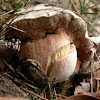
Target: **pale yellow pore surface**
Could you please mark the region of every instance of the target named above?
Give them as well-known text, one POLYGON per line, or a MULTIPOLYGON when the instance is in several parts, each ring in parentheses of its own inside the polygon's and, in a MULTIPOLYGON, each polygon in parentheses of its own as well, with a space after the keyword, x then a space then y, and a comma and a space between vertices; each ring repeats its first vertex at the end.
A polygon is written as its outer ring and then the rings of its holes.
MULTIPOLYGON (((49 76, 53 69, 55 63, 62 57, 67 56, 65 55, 73 53, 76 49, 75 50, 75 45, 73 44, 69 44, 65 45, 57 50, 56 49, 55 53, 52 54, 49 60, 48 68, 47 75, 48 76, 49 76)), ((58 66, 59 66, 59 65, 58 64, 58 66)), ((65 67, 66 67, 66 66, 65 65, 65 67)))
POLYGON ((57 50, 51 57, 51 63, 55 63, 58 59, 72 52, 73 52, 73 48, 75 48, 74 44, 68 44, 64 46, 57 50))

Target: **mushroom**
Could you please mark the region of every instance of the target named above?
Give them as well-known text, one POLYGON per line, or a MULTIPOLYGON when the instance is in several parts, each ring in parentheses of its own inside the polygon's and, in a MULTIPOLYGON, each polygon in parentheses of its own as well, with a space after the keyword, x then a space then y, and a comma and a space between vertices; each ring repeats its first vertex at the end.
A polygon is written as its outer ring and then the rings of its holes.
POLYGON ((35 80, 41 79, 45 80, 45 76, 46 76, 47 80, 51 83, 54 82, 52 83, 62 82, 68 80, 73 73, 75 69, 77 61, 77 54, 79 58, 83 63, 90 60, 94 51, 92 49, 94 45, 93 43, 90 39, 86 38, 87 30, 87 26, 83 19, 78 16, 71 11, 67 9, 64 9, 60 7, 43 4, 40 4, 34 7, 33 6, 29 7, 23 8, 19 11, 15 13, 15 17, 11 24, 13 28, 5 35, 14 36, 20 39, 22 43, 21 44, 21 48, 19 52, 20 59, 29 59, 34 60, 39 63, 39 70, 42 70, 40 71, 46 75, 44 76, 38 71, 31 66, 29 67, 30 69, 31 74, 35 80))

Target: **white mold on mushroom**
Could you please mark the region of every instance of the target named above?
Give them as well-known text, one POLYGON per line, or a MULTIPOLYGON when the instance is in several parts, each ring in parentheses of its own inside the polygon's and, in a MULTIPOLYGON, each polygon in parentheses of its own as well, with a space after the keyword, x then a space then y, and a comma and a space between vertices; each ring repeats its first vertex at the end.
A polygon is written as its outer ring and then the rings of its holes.
MULTIPOLYGON (((62 82, 69 79, 69 78, 73 73, 74 72, 77 61, 77 52, 80 59, 83 62, 87 61, 91 59, 92 52, 91 48, 93 48, 93 44, 92 41, 86 38, 85 35, 87 31, 87 27, 86 24, 83 19, 78 16, 71 11, 60 7, 47 5, 43 4, 41 4, 34 7, 24 8, 22 8, 18 13, 17 11, 16 16, 11 25, 13 25, 12 26, 24 31, 24 32, 12 29, 6 34, 10 36, 15 36, 19 38, 22 42, 21 46, 21 50, 19 51, 19 55, 21 59, 25 59, 24 58, 28 59, 32 59, 38 62, 40 66, 40 70, 45 74, 49 82, 55 82, 53 83, 62 82)), ((30 67, 32 76, 36 80, 38 80, 39 76, 42 79, 44 79, 44 76, 40 75, 40 73, 32 70, 34 70, 34 68, 30 67)))

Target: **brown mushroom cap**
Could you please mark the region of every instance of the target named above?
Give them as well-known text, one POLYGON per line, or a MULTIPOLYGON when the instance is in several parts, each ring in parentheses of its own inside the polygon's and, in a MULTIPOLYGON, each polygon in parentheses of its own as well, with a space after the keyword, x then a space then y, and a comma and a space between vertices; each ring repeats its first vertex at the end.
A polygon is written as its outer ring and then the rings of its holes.
POLYGON ((56 30, 62 27, 65 29, 66 29, 66 34, 69 35, 69 36, 71 40, 75 45, 78 51, 78 55, 80 59, 82 62, 87 61, 91 59, 92 52, 91 48, 93 47, 93 42, 85 37, 86 31, 87 33, 87 28, 86 24, 83 19, 78 16, 72 12, 72 11, 55 6, 51 6, 43 4, 40 4, 40 5, 33 7, 26 8, 22 8, 19 12, 16 13, 16 16, 11 25, 16 28, 21 29, 19 30, 11 29, 6 35, 15 36, 22 40, 25 39, 34 39, 34 40, 43 38, 44 37, 45 37, 47 32, 56 34, 55 33, 56 30), (20 31, 21 30, 23 31, 20 31))

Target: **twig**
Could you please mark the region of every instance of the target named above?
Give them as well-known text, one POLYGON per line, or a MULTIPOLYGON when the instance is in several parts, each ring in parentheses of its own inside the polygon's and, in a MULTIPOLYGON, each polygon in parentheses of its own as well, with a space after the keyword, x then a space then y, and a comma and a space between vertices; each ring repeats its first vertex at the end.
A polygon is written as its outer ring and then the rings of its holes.
POLYGON ((18 76, 15 72, 14 68, 10 65, 4 60, 3 60, 6 65, 12 70, 14 74, 18 77, 18 76))
POLYGON ((26 92, 28 92, 28 93, 40 98, 43 100, 49 100, 45 98, 29 90, 22 87, 20 88, 26 92))
POLYGON ((96 52, 94 52, 95 55, 98 61, 100 62, 100 60, 96 52))
POLYGON ((0 7, 1 10, 8 12, 8 10, 3 8, 4 7, 0 7))
POLYGON ((22 81, 17 78, 13 77, 7 73, 4 73, 4 76, 9 78, 15 82, 19 83, 17 84, 21 84, 21 85, 30 87, 34 89, 39 89, 37 87, 33 86, 33 83, 32 85, 28 83, 24 82, 24 85, 22 81))
POLYGON ((25 85, 29 87, 34 89, 38 89, 38 87, 33 86, 33 83, 32 85, 28 83, 25 83, 25 85))
POLYGON ((96 73, 99 69, 100 71, 100 68, 99 68, 97 69, 96 69, 94 73, 96 73))
POLYGON ((14 15, 12 14, 6 19, 6 21, 1 25, 2 27, 1 30, 0 30, 1 32, 0 32, 0 36, 3 36, 6 32, 9 31, 9 27, 12 21, 14 20, 14 15), (9 21, 10 21, 10 22, 9 21), (8 23, 9 22, 9 23, 8 23))
POLYGON ((13 10, 10 11, 5 13, 1 15, 0 16, 1 17, 6 16, 6 15, 11 13, 15 11, 13 10))
POLYGON ((18 74, 20 74, 26 81, 31 83, 33 84, 35 83, 25 77, 21 72, 18 72, 18 74))
POLYGON ((90 80, 91 86, 91 93, 93 93, 93 86, 94 74, 94 59, 92 57, 91 62, 91 82, 90 80))
POLYGON ((9 26, 9 27, 14 29, 15 30, 25 33, 26 32, 22 30, 12 26, 9 26))
MULTIPOLYGON (((96 57, 100 64, 100 60, 96 52, 94 52, 94 53, 96 57)), ((100 68, 97 68, 94 72, 94 75, 99 69, 100 71, 100 68)))

